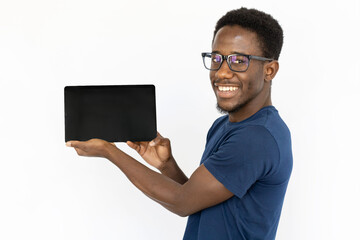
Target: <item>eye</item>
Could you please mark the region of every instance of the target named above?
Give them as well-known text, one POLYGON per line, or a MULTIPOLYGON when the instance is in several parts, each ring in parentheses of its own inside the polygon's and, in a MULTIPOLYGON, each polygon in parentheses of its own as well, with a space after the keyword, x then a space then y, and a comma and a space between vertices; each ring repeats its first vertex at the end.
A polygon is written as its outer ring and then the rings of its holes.
POLYGON ((212 57, 212 61, 215 63, 217 63, 221 62, 221 56, 217 55, 213 55, 212 57))
POLYGON ((246 57, 239 55, 233 55, 235 56, 231 56, 230 60, 231 64, 247 64, 248 60, 246 57))
POLYGON ((237 59, 236 59, 232 61, 232 63, 239 64, 243 63, 243 60, 237 59))

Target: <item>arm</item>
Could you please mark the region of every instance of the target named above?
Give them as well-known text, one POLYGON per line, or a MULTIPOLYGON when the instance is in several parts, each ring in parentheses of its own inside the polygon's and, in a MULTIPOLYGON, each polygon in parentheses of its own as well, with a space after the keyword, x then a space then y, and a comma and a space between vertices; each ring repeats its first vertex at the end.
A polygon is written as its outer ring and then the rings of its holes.
POLYGON ((186 216, 224 201, 234 195, 228 190, 202 165, 195 171, 187 182, 183 184, 177 182, 165 175, 156 172, 148 168, 117 148, 117 147, 105 141, 97 139, 93 139, 86 142, 71 141, 66 144, 74 147, 78 154, 82 156, 90 156, 105 157, 115 164, 127 177, 134 185, 148 196, 169 210, 181 216, 186 216))

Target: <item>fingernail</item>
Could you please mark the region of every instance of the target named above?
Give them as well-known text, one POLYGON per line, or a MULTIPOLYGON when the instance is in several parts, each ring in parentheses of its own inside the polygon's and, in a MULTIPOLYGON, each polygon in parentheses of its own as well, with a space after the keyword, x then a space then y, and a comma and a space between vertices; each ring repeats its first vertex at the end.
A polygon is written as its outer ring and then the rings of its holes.
POLYGON ((66 146, 69 147, 71 147, 71 142, 66 142, 66 146))
POLYGON ((153 141, 152 141, 148 144, 151 146, 155 146, 155 142, 153 141))

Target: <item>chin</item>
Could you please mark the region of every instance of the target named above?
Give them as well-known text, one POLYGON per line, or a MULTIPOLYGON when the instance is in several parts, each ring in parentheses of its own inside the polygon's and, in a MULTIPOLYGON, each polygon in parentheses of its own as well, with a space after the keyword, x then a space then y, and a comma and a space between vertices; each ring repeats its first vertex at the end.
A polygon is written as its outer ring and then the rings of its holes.
POLYGON ((239 104, 234 106, 222 106, 218 104, 217 105, 216 107, 219 112, 223 114, 234 113, 240 110, 243 106, 243 104, 239 104))

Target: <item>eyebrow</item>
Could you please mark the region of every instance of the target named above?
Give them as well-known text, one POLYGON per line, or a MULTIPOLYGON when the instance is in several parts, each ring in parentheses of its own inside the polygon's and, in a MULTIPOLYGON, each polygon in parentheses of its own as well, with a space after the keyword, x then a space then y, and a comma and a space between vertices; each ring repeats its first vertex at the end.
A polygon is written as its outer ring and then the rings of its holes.
POLYGON ((237 52, 235 51, 230 52, 233 54, 240 54, 249 55, 249 54, 237 52))
MULTIPOLYGON (((235 51, 232 51, 231 54, 235 54, 246 55, 251 55, 249 54, 243 53, 235 51)), ((219 54, 221 54, 220 51, 212 51, 212 53, 219 54)))

